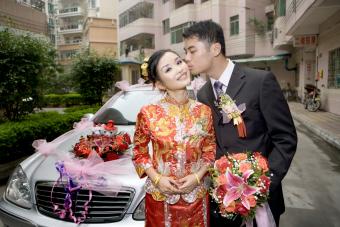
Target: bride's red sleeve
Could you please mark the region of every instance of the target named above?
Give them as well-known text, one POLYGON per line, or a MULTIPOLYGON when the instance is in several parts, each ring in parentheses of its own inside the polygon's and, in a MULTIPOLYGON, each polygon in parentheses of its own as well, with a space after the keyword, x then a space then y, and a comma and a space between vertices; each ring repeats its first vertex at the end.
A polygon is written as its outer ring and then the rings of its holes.
POLYGON ((137 117, 136 124, 136 128, 134 136, 134 141, 133 156, 132 160, 135 166, 137 172, 140 178, 142 178, 146 176, 145 170, 151 167, 152 165, 152 161, 150 156, 149 153, 148 145, 150 141, 150 137, 149 122, 145 112, 145 108, 142 108, 137 117))
POLYGON ((215 132, 213 124, 213 120, 211 111, 209 107, 206 107, 206 115, 207 119, 206 130, 207 133, 202 145, 202 158, 204 163, 208 165, 212 165, 213 164, 215 160, 216 148, 216 143, 215 132))

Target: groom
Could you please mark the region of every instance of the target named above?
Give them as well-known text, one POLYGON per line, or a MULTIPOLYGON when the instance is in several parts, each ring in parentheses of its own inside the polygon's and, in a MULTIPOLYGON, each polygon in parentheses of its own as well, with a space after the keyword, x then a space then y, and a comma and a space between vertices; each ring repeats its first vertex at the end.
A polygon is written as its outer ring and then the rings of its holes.
MULTIPOLYGON (((185 59, 192 74, 196 75, 202 73, 209 75, 209 81, 198 91, 198 100, 212 108, 217 143, 216 160, 228 152, 230 153, 248 151, 260 151, 264 156, 268 157, 271 175, 271 180, 269 205, 277 226, 279 225, 280 215, 284 212, 285 208, 281 183, 288 170, 296 150, 297 142, 296 130, 288 107, 275 76, 270 72, 243 67, 233 63, 230 59, 226 58, 224 36, 221 26, 211 21, 201 21, 186 29, 183 34, 184 40, 185 59), (228 123, 223 123, 222 116, 219 109, 215 106, 216 99, 220 93, 227 93, 235 102, 237 106, 245 102, 246 109, 241 115, 245 125, 245 131, 246 137, 242 137, 238 132, 237 128, 232 122, 228 123)), ((216 204, 212 201, 211 206, 211 226, 240 226, 242 220, 229 221, 219 215, 216 204)))

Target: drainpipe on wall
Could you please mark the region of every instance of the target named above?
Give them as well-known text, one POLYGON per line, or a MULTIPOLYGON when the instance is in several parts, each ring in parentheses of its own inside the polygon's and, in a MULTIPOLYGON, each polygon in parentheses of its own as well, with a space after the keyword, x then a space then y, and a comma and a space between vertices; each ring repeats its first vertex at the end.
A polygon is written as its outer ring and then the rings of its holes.
MULTIPOLYGON (((290 57, 291 56, 287 57, 284 59, 285 63, 285 69, 288 71, 294 71, 295 83, 297 80, 297 75, 298 77, 297 73, 298 69, 297 68, 297 64, 295 64, 295 67, 289 68, 288 63, 288 61, 290 57)), ((296 95, 298 96, 298 91, 296 95)), ((296 83, 295 86, 297 85, 296 83)))

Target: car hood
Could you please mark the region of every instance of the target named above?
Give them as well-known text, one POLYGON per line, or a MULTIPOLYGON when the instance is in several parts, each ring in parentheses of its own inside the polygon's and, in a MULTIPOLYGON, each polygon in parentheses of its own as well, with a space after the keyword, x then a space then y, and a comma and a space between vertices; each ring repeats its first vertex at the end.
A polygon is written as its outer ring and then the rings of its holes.
MULTIPOLYGON (((56 156, 52 155, 46 156, 36 153, 21 163, 21 165, 25 172, 29 180, 32 191, 34 193, 36 183, 42 181, 55 182, 59 178, 59 174, 56 168, 56 162, 60 160, 62 156, 58 155, 56 156)), ((119 175, 115 176, 114 180, 118 183, 123 186, 134 188, 136 195, 135 197, 138 201, 144 192, 143 187, 145 180, 139 178, 135 171, 130 171, 128 175, 119 175)), ((86 129, 81 131, 73 130, 67 133, 67 138, 57 146, 56 150, 57 154, 70 152, 74 144, 78 141, 81 136, 85 136, 91 133, 91 129, 86 129)), ((117 126, 119 132, 122 131, 127 132, 133 139, 134 126, 117 126)), ((129 164, 129 168, 134 169, 132 161, 129 164)), ((132 156, 132 149, 130 148, 128 152, 132 156)), ((35 196, 33 196, 33 201, 35 204, 35 196)), ((61 138, 65 134, 60 137, 53 141, 55 141, 61 138)))

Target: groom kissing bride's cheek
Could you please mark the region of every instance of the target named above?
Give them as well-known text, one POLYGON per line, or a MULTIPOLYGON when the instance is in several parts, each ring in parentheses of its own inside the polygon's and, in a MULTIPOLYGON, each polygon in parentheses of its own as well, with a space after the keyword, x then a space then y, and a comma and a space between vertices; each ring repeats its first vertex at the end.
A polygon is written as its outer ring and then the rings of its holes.
MULTIPOLYGON (((287 102, 275 77, 271 72, 242 67, 226 57, 225 40, 221 26, 212 21, 200 21, 185 30, 183 34, 184 40, 185 60, 192 75, 204 74, 209 77, 207 81, 197 94, 198 101, 209 106, 212 112, 213 121, 216 137, 216 160, 238 153, 251 152, 259 152, 268 161, 270 181, 268 209, 275 221, 273 225, 279 226, 280 215, 284 212, 285 208, 281 183, 288 170, 295 153, 297 144, 297 136, 296 131, 287 102)), ((239 226, 243 223, 240 217, 231 220, 222 215, 217 203, 212 198, 210 202, 211 207, 210 226, 239 226)), ((254 224, 262 227, 258 220, 254 220, 254 224)), ((229 179, 233 179, 232 174, 228 171, 229 179)))

